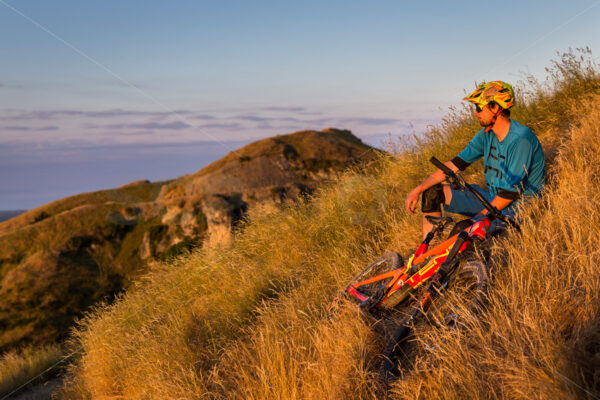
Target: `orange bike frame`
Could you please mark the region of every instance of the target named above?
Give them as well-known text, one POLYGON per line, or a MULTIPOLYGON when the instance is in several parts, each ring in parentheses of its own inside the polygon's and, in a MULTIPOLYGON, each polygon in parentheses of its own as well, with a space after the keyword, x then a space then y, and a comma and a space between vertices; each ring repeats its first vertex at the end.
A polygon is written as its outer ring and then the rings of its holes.
MULTIPOLYGON (((385 295, 377 305, 383 304, 393 294, 407 283, 414 289, 418 287, 437 272, 439 268, 446 259, 458 237, 458 233, 433 248, 417 256, 413 256, 405 266, 370 278, 352 285, 346 289, 346 292, 352 295, 361 301, 366 301, 368 297, 360 292, 360 287, 366 285, 386 279, 392 278, 387 285, 387 290, 385 295), (409 276, 409 275, 415 268, 418 264, 424 264, 409 276), (425 262, 429 257, 429 262, 425 262)), ((491 221, 487 218, 483 218, 482 220, 475 223, 466 229, 470 238, 477 237, 481 239, 485 238, 491 224, 491 221)), ((469 245, 470 241, 465 241, 459 250, 458 254, 464 252, 469 245)))

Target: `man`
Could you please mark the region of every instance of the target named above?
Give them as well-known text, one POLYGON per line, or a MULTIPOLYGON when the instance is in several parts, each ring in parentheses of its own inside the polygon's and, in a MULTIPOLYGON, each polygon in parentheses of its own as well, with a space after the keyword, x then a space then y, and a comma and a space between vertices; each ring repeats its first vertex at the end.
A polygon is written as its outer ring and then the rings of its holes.
MULTIPOLYGON (((483 129, 478 132, 463 151, 445 165, 454 171, 463 170, 482 157, 484 158, 484 173, 488 190, 476 186, 477 190, 485 196, 498 210, 502 210, 503 214, 514 216, 517 202, 521 199, 538 194, 545 184, 544 171, 545 160, 542 148, 537 138, 529 128, 510 119, 510 109, 514 104, 514 93, 511 85, 501 81, 483 83, 472 93, 463 99, 475 104, 475 115, 483 129)), ((441 216, 440 208, 442 204, 445 211, 461 214, 470 217, 485 215, 488 211, 479 202, 463 192, 453 189, 448 185, 443 183, 445 176, 439 168, 422 183, 410 192, 405 201, 407 212, 414 213, 420 195, 422 194, 423 228, 423 237, 431 230, 431 224, 426 220, 425 215, 441 216)))

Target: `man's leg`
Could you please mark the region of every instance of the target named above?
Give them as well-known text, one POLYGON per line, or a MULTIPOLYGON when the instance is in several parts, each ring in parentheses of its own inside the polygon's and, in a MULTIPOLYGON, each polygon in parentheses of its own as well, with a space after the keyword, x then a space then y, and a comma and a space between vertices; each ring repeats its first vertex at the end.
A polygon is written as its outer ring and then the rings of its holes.
POLYGON ((422 220, 423 240, 432 228, 432 225, 427 221, 426 216, 431 216, 442 217, 441 208, 442 204, 450 205, 452 198, 452 191, 449 185, 444 185, 440 183, 424 191, 422 195, 422 208, 423 216, 422 220))

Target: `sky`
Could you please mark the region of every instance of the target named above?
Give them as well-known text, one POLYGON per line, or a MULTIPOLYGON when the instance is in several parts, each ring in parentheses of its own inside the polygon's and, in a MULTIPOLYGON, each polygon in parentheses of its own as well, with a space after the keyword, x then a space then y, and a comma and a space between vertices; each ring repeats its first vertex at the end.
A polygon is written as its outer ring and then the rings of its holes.
POLYGON ((165 180, 193 172, 251 141, 305 129, 347 128, 369 144, 381 145, 386 138, 417 134, 441 120, 480 81, 503 80, 516 84, 530 74, 542 80, 557 52, 588 45, 596 58, 600 53, 600 0, 479 2, 471 1, 313 1, 295 2, 269 1, 153 1, 0 0, 0 145, 0 209, 30 209, 72 194, 116 187, 138 179, 165 180))

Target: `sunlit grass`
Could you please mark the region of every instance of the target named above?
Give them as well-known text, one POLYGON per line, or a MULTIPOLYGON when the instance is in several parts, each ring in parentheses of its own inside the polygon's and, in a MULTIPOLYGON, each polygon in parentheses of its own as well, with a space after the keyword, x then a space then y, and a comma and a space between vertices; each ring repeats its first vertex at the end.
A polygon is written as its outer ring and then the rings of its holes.
MULTIPOLYGON (((14 390, 29 382, 34 383, 39 382, 34 379, 44 372, 50 367, 54 366, 62 360, 63 355, 63 351, 61 347, 57 345, 48 345, 50 346, 32 347, 28 347, 21 350, 15 350, 4 353, 0 357, 0 397, 10 393, 14 390)), ((55 375, 59 371, 56 367, 46 373, 42 378, 46 379, 55 375)))
MULTIPOLYGON (((383 389, 376 375, 382 340, 352 306, 343 304, 338 314, 327 313, 326 307, 350 277, 369 261, 387 250, 407 253, 419 242, 419 215, 407 215, 402 208, 405 195, 434 169, 428 162, 431 155, 448 160, 461 150, 479 127, 467 109, 453 110, 442 123, 411 141, 399 143, 396 157, 383 157, 366 172, 350 171, 335 184, 322 188, 312 200, 280 210, 255 210, 230 245, 201 250, 168 264, 156 264, 150 274, 115 305, 98 309, 77 329, 75 343, 85 349, 79 363, 72 368, 71 379, 62 394, 70 398, 356 399, 381 398, 383 389)), ((527 208, 521 234, 514 232, 497 246, 506 250, 496 260, 496 274, 487 311, 477 319, 464 315, 469 329, 449 332, 431 331, 442 345, 428 357, 423 359, 410 377, 392 387, 391 398, 585 398, 586 391, 598 394, 600 359, 599 275, 598 262, 600 179, 600 107, 600 82, 596 66, 587 62, 586 53, 563 56, 551 70, 548 84, 523 83, 513 117, 536 130, 553 168, 547 194, 527 208)), ((468 178, 473 182, 481 180, 480 165, 474 165, 468 178)))

